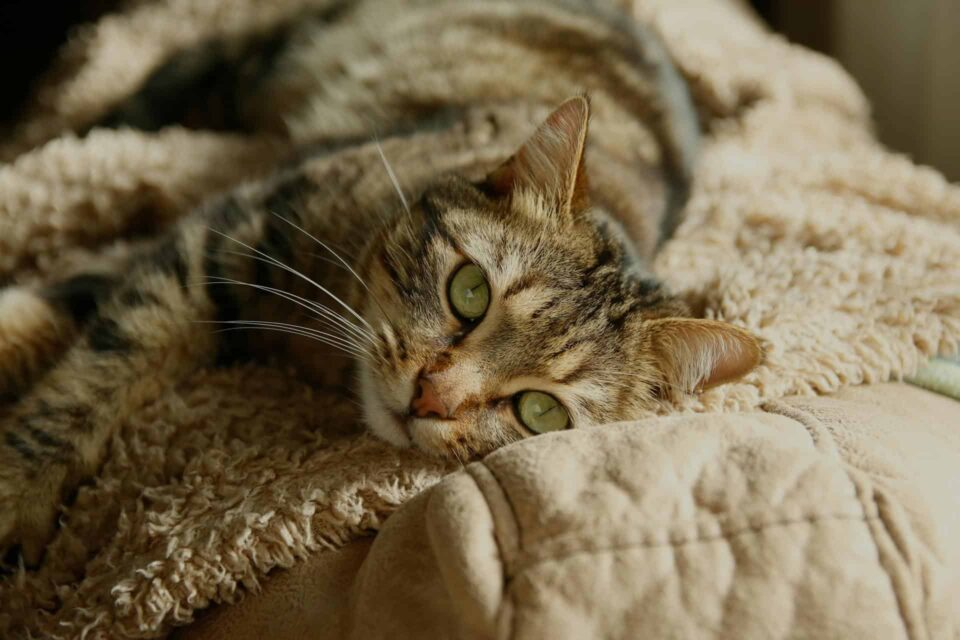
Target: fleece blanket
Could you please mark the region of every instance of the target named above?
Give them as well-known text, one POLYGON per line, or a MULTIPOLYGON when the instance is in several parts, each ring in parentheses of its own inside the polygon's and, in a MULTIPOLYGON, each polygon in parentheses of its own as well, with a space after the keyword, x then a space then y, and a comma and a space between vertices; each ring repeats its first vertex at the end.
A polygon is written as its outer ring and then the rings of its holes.
MULTIPOLYGON (((658 259, 657 271, 672 287, 688 296, 701 314, 747 327, 768 341, 768 361, 748 378, 690 399, 663 411, 726 411, 747 409, 786 395, 829 393, 845 385, 877 382, 913 374, 930 356, 954 353, 960 338, 960 190, 937 173, 881 148, 871 133, 868 105, 855 84, 833 61, 784 42, 733 0, 636 0, 629 8, 662 35, 692 87, 708 136, 685 221, 658 259)), ((198 372, 148 403, 114 438, 109 458, 95 481, 83 487, 61 518, 61 527, 41 569, 0 576, 0 637, 161 637, 212 603, 234 601, 272 570, 377 530, 386 515, 452 470, 444 463, 383 445, 359 431, 355 405, 335 391, 309 388, 283 369, 248 366, 198 372)), ((290 150, 285 139, 168 129, 152 134, 126 130, 77 133, 145 78, 171 51, 213 35, 263 27, 307 5, 312 0, 145 0, 131 3, 76 32, 38 88, 26 117, 0 140, 0 279, 10 284, 0 298, 0 378, 30 357, 29 336, 36 330, 60 332, 69 343, 71 328, 10 325, 3 312, 19 302, 18 288, 124 252, 221 190, 265 174, 290 150)))

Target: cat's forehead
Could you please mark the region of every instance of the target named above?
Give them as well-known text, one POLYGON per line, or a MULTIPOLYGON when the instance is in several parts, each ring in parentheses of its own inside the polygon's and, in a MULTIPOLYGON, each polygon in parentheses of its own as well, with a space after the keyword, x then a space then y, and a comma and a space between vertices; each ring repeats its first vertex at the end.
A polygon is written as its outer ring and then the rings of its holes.
POLYGON ((446 240, 465 256, 481 265, 488 274, 502 281, 531 276, 531 272, 538 272, 541 278, 554 281, 554 285, 573 284, 576 272, 589 262, 593 249, 586 230, 558 223, 546 216, 540 217, 524 215, 515 211, 496 208, 486 204, 451 204, 442 213, 442 223, 447 235, 446 240))

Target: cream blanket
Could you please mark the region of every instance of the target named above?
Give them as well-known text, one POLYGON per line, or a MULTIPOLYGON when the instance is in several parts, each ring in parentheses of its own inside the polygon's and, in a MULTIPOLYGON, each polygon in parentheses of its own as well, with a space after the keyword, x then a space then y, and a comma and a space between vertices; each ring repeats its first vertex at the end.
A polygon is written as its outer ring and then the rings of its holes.
MULTIPOLYGON (((742 410, 785 395, 826 393, 845 385, 882 381, 911 373, 930 355, 954 351, 960 339, 960 190, 934 172, 884 150, 871 136, 866 102, 837 64, 771 36, 738 5, 723 0, 637 0, 634 13, 660 31, 692 85, 709 133, 686 221, 658 261, 658 272, 676 289, 687 292, 706 314, 746 326, 769 341, 769 362, 743 382, 709 391, 676 410, 742 410)), ((232 600, 272 569, 377 530, 385 516, 450 470, 415 453, 397 451, 350 431, 354 415, 333 392, 308 389, 283 371, 248 368, 200 372, 152 402, 120 432, 96 484, 82 488, 40 570, 15 574, 0 581, 0 636, 111 638, 123 634, 158 638, 211 603, 232 600)), ((137 2, 76 34, 37 93, 29 118, 0 144, 0 259, 0 278, 25 283, 99 255, 122 252, 135 233, 160 228, 217 191, 267 172, 286 150, 284 141, 169 129, 158 134, 98 130, 82 139, 73 134, 136 86, 169 52, 214 33, 246 29, 276 20, 310 0, 158 0, 137 2)), ((23 335, 23 327, 4 325, 3 305, 16 303, 15 290, 0 297, 0 360, 23 335)))

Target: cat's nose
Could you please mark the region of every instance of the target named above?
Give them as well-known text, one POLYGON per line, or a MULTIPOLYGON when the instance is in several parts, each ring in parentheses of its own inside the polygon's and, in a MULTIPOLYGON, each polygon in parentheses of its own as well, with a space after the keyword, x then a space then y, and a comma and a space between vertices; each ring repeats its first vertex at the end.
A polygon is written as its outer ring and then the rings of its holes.
POLYGON ((448 409, 439 397, 433 383, 428 379, 424 377, 420 377, 417 382, 418 388, 417 394, 414 398, 411 404, 411 413, 417 417, 423 418, 430 417, 436 417, 444 419, 449 417, 448 409))

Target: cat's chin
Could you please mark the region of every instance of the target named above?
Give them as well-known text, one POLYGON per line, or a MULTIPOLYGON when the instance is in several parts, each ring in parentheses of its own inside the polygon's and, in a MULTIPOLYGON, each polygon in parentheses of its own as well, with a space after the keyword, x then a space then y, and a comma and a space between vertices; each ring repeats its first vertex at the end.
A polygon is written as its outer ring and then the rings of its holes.
POLYGON ((361 368, 360 375, 360 394, 366 426, 373 435, 395 446, 406 448, 412 446, 412 440, 401 418, 394 414, 383 402, 380 397, 380 392, 372 377, 372 373, 365 368, 361 368))
POLYGON ((364 400, 364 410, 367 427, 371 433, 395 446, 407 448, 412 445, 411 439, 404 427, 403 421, 391 412, 378 401, 374 400, 364 400))

